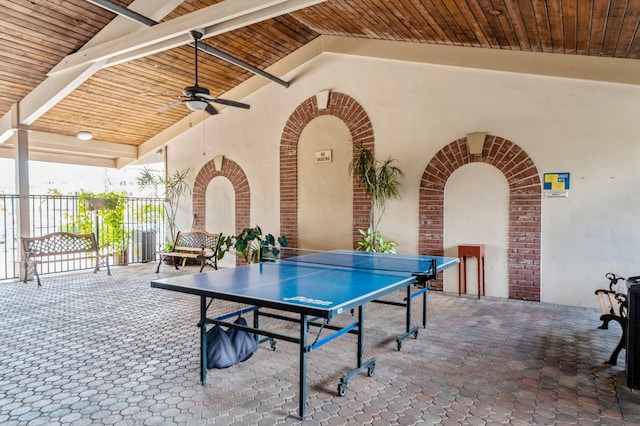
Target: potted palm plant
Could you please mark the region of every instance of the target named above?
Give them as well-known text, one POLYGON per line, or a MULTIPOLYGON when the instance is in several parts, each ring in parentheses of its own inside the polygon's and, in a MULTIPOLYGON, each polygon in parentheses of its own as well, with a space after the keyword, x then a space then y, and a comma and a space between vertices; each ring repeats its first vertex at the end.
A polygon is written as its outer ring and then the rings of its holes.
POLYGON ((375 154, 361 144, 354 144, 355 154, 349 165, 349 173, 358 184, 362 186, 371 203, 369 214, 369 227, 368 231, 358 230, 365 239, 358 243, 358 248, 367 251, 395 252, 396 243, 390 240, 384 240, 377 229, 386 208, 386 203, 389 199, 400 198, 399 187, 399 178, 404 175, 401 169, 395 165, 396 160, 389 158, 383 161, 376 158, 375 154))
POLYGON ((176 217, 179 204, 183 196, 191 193, 191 189, 187 181, 187 178, 190 172, 189 168, 182 170, 177 170, 172 174, 163 176, 145 167, 137 178, 137 182, 140 189, 151 189, 156 197, 164 198, 164 209, 170 238, 164 251, 173 251, 171 246, 175 240, 177 231, 176 226, 176 217))

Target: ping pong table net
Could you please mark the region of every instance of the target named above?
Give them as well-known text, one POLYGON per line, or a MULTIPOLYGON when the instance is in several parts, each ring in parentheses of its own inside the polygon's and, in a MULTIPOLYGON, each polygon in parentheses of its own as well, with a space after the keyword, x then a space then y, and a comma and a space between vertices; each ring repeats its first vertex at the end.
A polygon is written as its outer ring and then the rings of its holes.
POLYGON ((420 275, 428 279, 435 278, 436 270, 436 263, 435 259, 423 256, 404 254, 395 254, 372 252, 364 252, 344 250, 338 250, 324 251, 298 248, 282 247, 276 257, 272 255, 262 259, 264 261, 278 262, 292 265, 325 268, 371 270, 377 273, 386 273, 414 275, 420 275))

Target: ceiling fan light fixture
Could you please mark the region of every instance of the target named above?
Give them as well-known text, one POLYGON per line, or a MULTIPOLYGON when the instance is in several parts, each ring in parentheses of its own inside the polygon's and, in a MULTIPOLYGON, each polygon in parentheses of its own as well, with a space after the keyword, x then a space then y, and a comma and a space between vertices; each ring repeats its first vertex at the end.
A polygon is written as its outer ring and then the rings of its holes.
POLYGON ((208 105, 208 103, 204 101, 198 100, 187 100, 185 103, 188 108, 193 111, 202 111, 206 109, 208 105))
POLYGON ((81 131, 76 134, 77 138, 84 141, 91 140, 93 137, 92 133, 91 133, 87 131, 81 131))

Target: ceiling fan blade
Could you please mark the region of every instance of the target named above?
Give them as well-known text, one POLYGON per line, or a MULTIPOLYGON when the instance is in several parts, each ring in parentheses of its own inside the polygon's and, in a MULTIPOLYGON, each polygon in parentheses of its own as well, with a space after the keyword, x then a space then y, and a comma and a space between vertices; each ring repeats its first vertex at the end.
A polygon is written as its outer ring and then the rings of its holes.
POLYGON ((157 109, 156 112, 163 112, 168 110, 174 107, 183 103, 185 101, 178 101, 164 106, 157 109))
POLYGON ((211 115, 214 115, 218 113, 218 112, 211 104, 207 103, 207 107, 205 108, 205 112, 206 112, 211 115))
POLYGON ((250 109, 250 105, 240 102, 224 99, 220 98, 216 98, 212 96, 204 94, 196 94, 196 96, 207 100, 212 102, 217 103, 224 105, 235 107, 246 109, 250 109))

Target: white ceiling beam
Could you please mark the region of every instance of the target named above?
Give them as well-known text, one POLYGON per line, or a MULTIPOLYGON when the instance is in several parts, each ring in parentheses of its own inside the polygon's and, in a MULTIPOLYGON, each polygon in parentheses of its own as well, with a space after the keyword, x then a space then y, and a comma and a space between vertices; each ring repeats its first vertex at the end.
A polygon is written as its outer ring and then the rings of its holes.
POLYGON ((288 0, 235 0, 231 1, 223 1, 191 13, 151 27, 144 27, 132 33, 77 52, 68 56, 49 72, 49 75, 54 75, 88 63, 100 61, 141 49, 150 48, 150 54, 158 51, 153 47, 159 43, 164 43, 164 49, 168 49, 186 44, 190 41, 189 30, 197 28, 204 28, 283 2, 288 0))
POLYGON ((7 141, 7 140, 13 136, 18 125, 18 115, 17 111, 18 105, 14 104, 10 109, 4 116, 0 117, 0 145, 7 141))
POLYGON ((112 66, 188 44, 192 41, 188 30, 201 28, 205 30, 203 38, 209 37, 220 34, 311 6, 327 0, 237 0, 231 1, 227 0, 154 26, 141 28, 133 33, 106 42, 68 56, 50 71, 49 75, 54 75, 85 64, 107 59, 106 66, 112 66))
MULTIPOLYGON (((136 159, 138 151, 137 147, 129 145, 95 140, 83 141, 74 137, 34 131, 30 131, 28 135, 30 150, 34 150, 54 152, 69 154, 108 158, 114 159, 120 157, 136 159)), ((7 142, 14 145, 18 136, 13 135, 7 142)))

